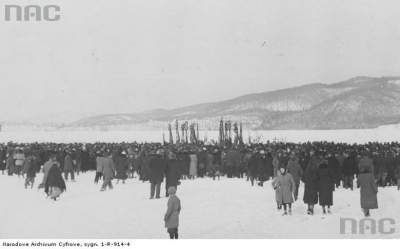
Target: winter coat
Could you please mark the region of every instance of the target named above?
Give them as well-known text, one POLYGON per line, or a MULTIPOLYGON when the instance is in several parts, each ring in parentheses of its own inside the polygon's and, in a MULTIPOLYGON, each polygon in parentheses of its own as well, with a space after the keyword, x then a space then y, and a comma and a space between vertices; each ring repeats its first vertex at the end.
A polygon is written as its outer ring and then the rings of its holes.
POLYGON ((272 185, 276 192, 276 200, 278 204, 286 204, 293 203, 293 193, 295 189, 295 182, 291 174, 289 173, 284 173, 286 174, 279 175, 274 179, 272 185))
POLYGON ((300 183, 301 178, 303 174, 303 171, 299 163, 297 158, 289 159, 287 166, 287 172, 291 174, 293 178, 295 183, 298 184, 300 183))
POLYGON ((166 213, 164 217, 165 225, 166 228, 178 228, 179 224, 179 216, 181 209, 181 204, 179 198, 175 195, 171 195, 168 200, 166 213))
POLYGON ((102 173, 104 177, 105 180, 109 180, 113 179, 115 170, 115 166, 113 161, 111 157, 105 157, 103 163, 103 169, 102 173))
POLYGON ((5 150, 0 150, 0 169, 1 171, 6 169, 6 155, 5 150))
POLYGON ((29 157, 25 160, 24 165, 24 173, 26 173, 26 177, 29 178, 34 178, 36 175, 36 168, 34 166, 34 159, 33 157, 29 157))
POLYGON ((104 157, 100 157, 99 155, 96 159, 96 172, 101 173, 103 172, 104 164, 104 157))
POLYGON ((197 176, 197 171, 198 159, 196 154, 190 154, 190 158, 189 173, 190 176, 197 176))
POLYGON ((66 187, 65 182, 62 176, 59 166, 55 165, 53 165, 49 170, 46 180, 45 185, 45 191, 48 195, 49 191, 49 188, 52 187, 58 187, 61 191, 62 192, 66 190, 66 187))
POLYGON ((318 184, 319 204, 322 206, 332 206, 333 204, 333 195, 335 180, 333 172, 329 169, 327 164, 328 163, 324 162, 320 166, 318 170, 318 184))
POLYGON ((304 192, 303 199, 304 203, 309 204, 317 204, 318 202, 318 168, 320 161, 319 159, 315 157, 311 157, 306 169, 304 172, 302 180, 304 183, 304 192))
POLYGON ((169 186, 177 186, 180 177, 179 170, 179 162, 175 159, 170 159, 167 161, 166 168, 166 173, 165 171, 166 179, 166 185, 169 186))
POLYGON ((60 165, 59 164, 57 161, 52 161, 50 160, 46 162, 43 167, 43 177, 42 184, 45 184, 46 183, 49 171, 54 164, 60 165))
POLYGON ((358 171, 357 164, 354 157, 348 157, 344 159, 342 168, 342 172, 344 176, 353 176, 358 173, 356 172, 358 171))
POLYGON ((71 156, 67 154, 65 157, 64 162, 64 172, 66 172, 73 171, 74 167, 73 161, 71 156))
POLYGON ((258 155, 257 154, 253 154, 255 155, 252 155, 248 162, 248 171, 250 176, 255 177, 258 175, 258 166, 260 163, 260 159, 258 155))
POLYGON ((163 182, 164 174, 166 166, 166 160, 161 157, 162 156, 157 155, 153 155, 151 156, 150 156, 148 164, 149 175, 149 179, 151 183, 153 183, 157 184, 163 182))
POLYGON ((120 156, 116 156, 115 161, 116 177, 115 177, 116 179, 125 180, 127 179, 127 175, 128 167, 129 162, 127 158, 125 157, 120 156))
POLYGON ((8 174, 10 175, 14 174, 15 170, 15 164, 14 164, 15 162, 13 158, 14 157, 9 156, 7 159, 6 163, 6 167, 8 170, 8 174))
POLYGON ((376 185, 374 177, 372 173, 360 173, 357 180, 360 187, 360 194, 361 208, 366 209, 377 209, 378 207, 377 195, 378 191, 377 185, 376 185))
POLYGON ((212 153, 207 153, 206 158, 206 171, 207 173, 211 173, 215 172, 214 161, 214 157, 212 153))
POLYGON ((332 174, 333 178, 335 183, 341 179, 342 174, 339 160, 335 157, 333 156, 328 158, 328 168, 332 174))
POLYGON ((395 173, 395 178, 399 180, 400 178, 400 165, 399 162, 396 166, 395 173))

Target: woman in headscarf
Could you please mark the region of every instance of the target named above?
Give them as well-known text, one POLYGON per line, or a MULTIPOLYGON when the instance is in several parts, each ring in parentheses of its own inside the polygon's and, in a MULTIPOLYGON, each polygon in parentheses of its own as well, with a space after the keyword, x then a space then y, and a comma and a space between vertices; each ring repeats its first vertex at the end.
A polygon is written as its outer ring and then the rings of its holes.
POLYGON ((168 188, 169 199, 168 200, 166 213, 164 217, 165 225, 170 236, 170 239, 178 239, 179 214, 180 214, 181 209, 181 205, 180 200, 176 195, 176 188, 172 186, 168 188))
POLYGON ((59 167, 59 164, 55 163, 54 163, 49 169, 45 183, 45 191, 48 196, 55 201, 56 201, 59 196, 66 190, 66 187, 65 182, 62 176, 62 173, 59 167))

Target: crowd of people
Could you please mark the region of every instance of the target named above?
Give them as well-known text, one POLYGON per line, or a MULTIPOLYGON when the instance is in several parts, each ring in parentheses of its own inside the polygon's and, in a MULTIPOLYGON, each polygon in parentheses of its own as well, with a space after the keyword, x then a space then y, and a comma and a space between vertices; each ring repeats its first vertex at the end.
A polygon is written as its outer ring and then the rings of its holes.
MULTIPOLYGON (((40 171, 44 172, 39 188, 43 187, 50 198, 56 200, 66 188, 65 180, 75 181, 75 175, 91 170, 96 171, 94 183, 102 182, 101 191, 113 188, 112 179, 123 182, 137 175, 140 180, 150 182, 150 199, 161 197, 161 183, 165 180, 165 195, 174 194, 183 179, 192 180, 196 178, 208 177, 219 181, 221 176, 243 178, 253 186, 263 186, 269 179, 275 191, 277 207, 284 215, 291 214, 291 204, 299 198, 299 183, 304 182, 303 202, 307 205, 307 214, 314 215, 314 206, 319 203, 324 213, 331 213, 330 208, 333 204, 333 195, 335 188, 341 187, 351 190, 360 188, 361 203, 365 216, 370 216, 369 210, 378 208, 377 197, 378 187, 395 186, 400 190, 400 143, 381 143, 353 144, 322 142, 294 143, 272 142, 253 144, 223 145, 217 144, 204 144, 200 142, 195 144, 125 143, 64 144, 44 143, 18 144, 12 143, 0 145, 0 171, 4 174, 25 177, 25 188, 33 187, 36 175, 40 171), (356 186, 352 185, 356 177, 356 186)), ((177 237, 177 231, 170 229, 173 238, 177 237)))

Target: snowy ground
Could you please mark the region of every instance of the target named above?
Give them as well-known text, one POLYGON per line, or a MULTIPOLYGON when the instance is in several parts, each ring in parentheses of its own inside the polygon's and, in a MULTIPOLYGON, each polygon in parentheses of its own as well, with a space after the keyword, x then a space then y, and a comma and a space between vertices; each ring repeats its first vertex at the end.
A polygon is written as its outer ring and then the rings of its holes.
MULTIPOLYGON (((330 130, 271 130, 243 131, 243 136, 246 143, 251 138, 253 142, 257 141, 262 142, 267 140, 272 141, 277 140, 287 142, 327 141, 354 143, 383 142, 400 141, 400 125, 389 125, 379 127, 375 129, 330 130)), ((51 131, 5 131, 0 132, 0 142, 7 142, 11 141, 18 142, 107 142, 131 142, 135 141, 142 142, 163 142, 163 133, 168 140, 168 131, 157 130, 141 131, 96 131, 92 130, 84 131, 71 131, 67 130, 51 131)), ((204 131, 200 130, 200 139, 207 138, 208 142, 212 140, 218 141, 218 131, 204 131)))
MULTIPOLYGON (((301 201, 295 202, 292 216, 283 216, 276 210, 274 193, 268 181, 264 187, 251 187, 249 182, 241 179, 230 179, 222 178, 220 182, 209 179, 184 180, 178 190, 182 205, 180 232, 181 238, 354 238, 400 238, 400 193, 394 188, 380 189, 378 198, 380 209, 372 211, 372 218, 392 218, 396 220, 396 233, 391 235, 360 235, 356 236, 340 234, 340 217, 362 219, 359 202, 359 190, 352 191, 341 189, 334 192, 334 206, 331 215, 323 216, 320 207, 316 206, 316 213, 313 217, 305 215, 305 206, 301 201)), ((100 186, 93 184, 94 172, 77 176, 77 182, 67 182, 67 192, 56 202, 46 199, 43 192, 36 189, 24 189, 22 178, 12 177, 0 174, 0 239, 9 238, 119 238, 168 238, 163 222, 167 199, 149 200, 149 184, 140 182, 136 179, 130 180, 125 184, 117 184, 113 191, 99 192, 100 186)), ((40 182, 42 174, 35 179, 40 182)), ((164 196, 164 186, 162 186, 162 196, 164 196)), ((302 199, 302 187, 299 195, 302 199)))

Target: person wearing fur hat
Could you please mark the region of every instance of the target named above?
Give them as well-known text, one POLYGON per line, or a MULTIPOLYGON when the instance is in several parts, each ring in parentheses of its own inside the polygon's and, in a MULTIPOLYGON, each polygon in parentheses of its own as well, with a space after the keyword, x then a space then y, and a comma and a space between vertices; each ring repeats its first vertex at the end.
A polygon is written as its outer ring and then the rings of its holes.
POLYGON ((358 176, 357 182, 360 187, 360 197, 361 207, 365 216, 368 217, 370 216, 370 209, 376 209, 378 208, 378 204, 377 197, 378 190, 371 168, 367 165, 364 164, 360 166, 360 172, 358 176))
POLYGON ((125 184, 125 181, 128 177, 128 172, 129 162, 127 157, 127 153, 124 151, 121 152, 121 153, 115 156, 114 161, 116 170, 116 174, 117 184, 119 183, 119 180, 122 180, 122 183, 125 184))
POLYGON ((170 239, 178 239, 179 216, 180 214, 181 208, 181 204, 180 200, 176 195, 176 188, 172 186, 168 188, 168 190, 169 198, 167 204, 167 210, 164 216, 165 227, 167 228, 167 232, 169 233, 170 239))
POLYGON ((324 213, 322 214, 331 213, 330 207, 333 205, 333 194, 335 182, 335 176, 333 170, 328 167, 328 161, 324 160, 322 160, 319 166, 317 174, 318 178, 318 189, 319 205, 322 206, 323 212, 324 213))
POLYGON ((277 177, 273 180, 272 185, 275 190, 276 196, 276 200, 278 207, 279 210, 282 205, 284 209, 284 211, 283 215, 287 215, 289 212, 290 216, 292 212, 291 206, 292 208, 293 198, 293 194, 295 190, 296 185, 292 176, 290 173, 288 173, 284 167, 281 167, 278 173, 277 172, 277 177), (286 209, 288 208, 289 210, 286 209))

